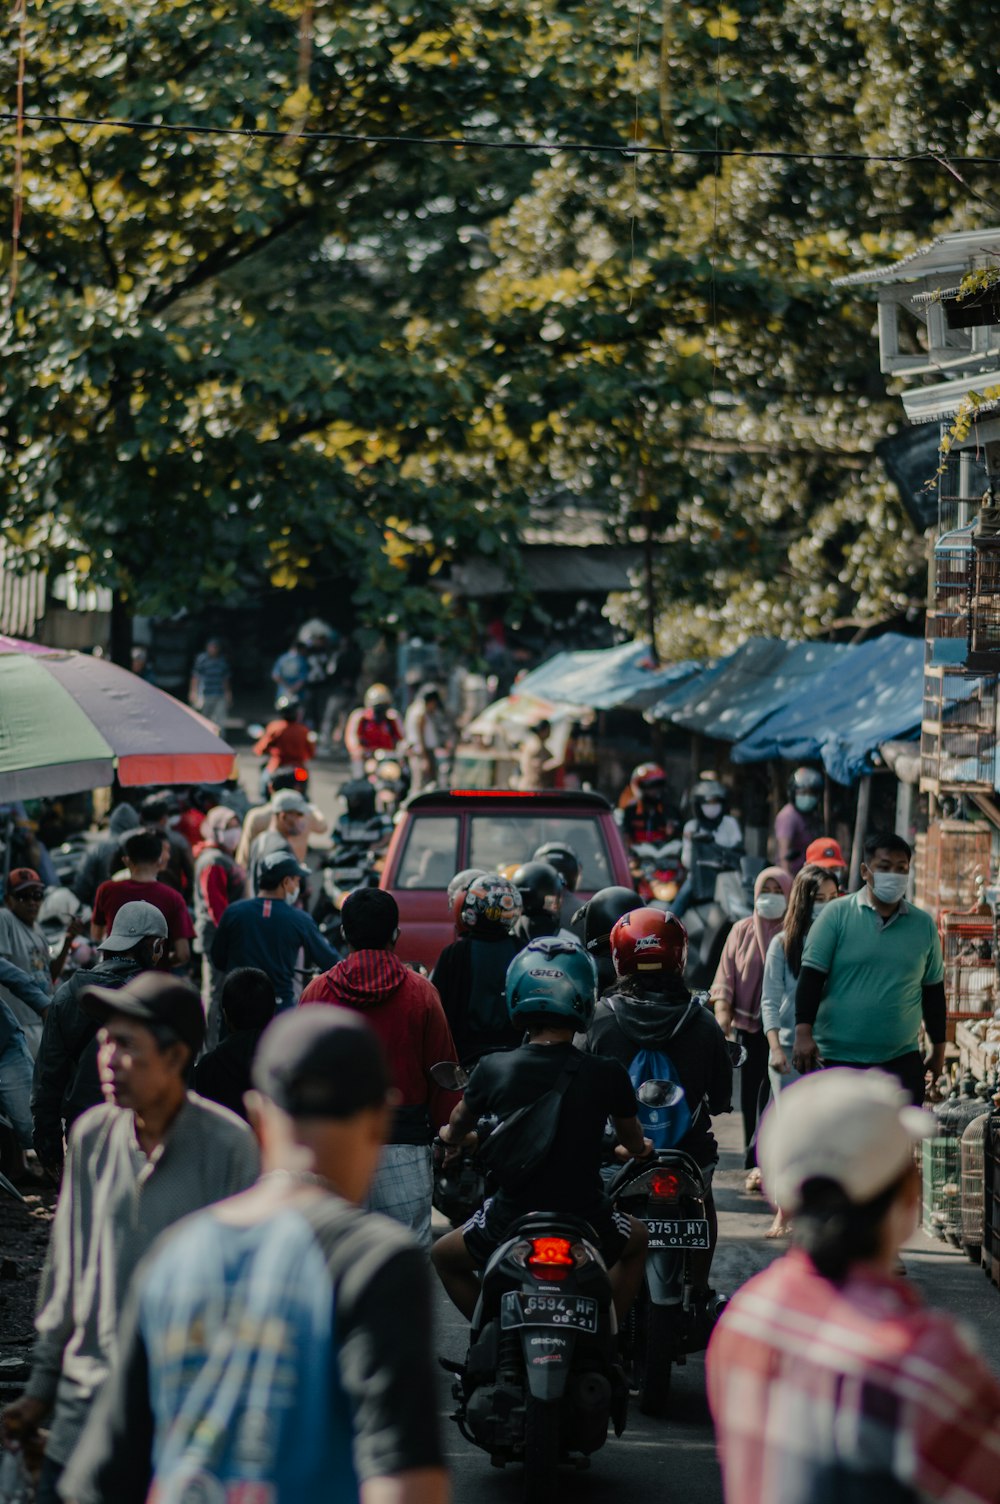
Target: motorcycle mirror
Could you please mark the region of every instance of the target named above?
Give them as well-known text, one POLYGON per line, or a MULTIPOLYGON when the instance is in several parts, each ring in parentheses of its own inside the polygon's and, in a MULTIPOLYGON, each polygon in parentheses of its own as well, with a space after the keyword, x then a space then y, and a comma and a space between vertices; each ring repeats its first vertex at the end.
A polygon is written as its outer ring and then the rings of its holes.
POLYGON ((745 1047, 739 1041, 727 1041, 727 1047, 729 1052, 731 1063, 734 1069, 744 1066, 748 1058, 748 1053, 745 1047))
POLYGON ((662 1108, 677 1106, 684 1097, 684 1089, 679 1083, 668 1081, 652 1079, 644 1082, 639 1086, 637 1094, 640 1101, 644 1106, 662 1108))
POLYGON ((262 736, 264 731, 264 726, 260 723, 255 722, 247 724, 247 734, 255 740, 262 736))
POLYGON ((464 1091, 470 1079, 469 1073, 454 1062, 440 1062, 433 1065, 430 1069, 430 1074, 435 1083, 443 1089, 451 1091, 464 1091))

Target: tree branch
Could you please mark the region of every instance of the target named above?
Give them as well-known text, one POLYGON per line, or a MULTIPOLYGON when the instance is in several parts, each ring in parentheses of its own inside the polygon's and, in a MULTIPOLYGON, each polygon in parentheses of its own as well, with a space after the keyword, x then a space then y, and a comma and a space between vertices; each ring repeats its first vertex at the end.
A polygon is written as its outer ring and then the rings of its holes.
POLYGON ((83 184, 88 203, 94 220, 97 226, 99 244, 108 274, 108 285, 111 290, 115 289, 118 283, 120 273, 112 251, 107 226, 97 207, 92 181, 85 169, 82 151, 79 143, 68 132, 65 125, 61 125, 61 133, 72 154, 78 174, 83 184))

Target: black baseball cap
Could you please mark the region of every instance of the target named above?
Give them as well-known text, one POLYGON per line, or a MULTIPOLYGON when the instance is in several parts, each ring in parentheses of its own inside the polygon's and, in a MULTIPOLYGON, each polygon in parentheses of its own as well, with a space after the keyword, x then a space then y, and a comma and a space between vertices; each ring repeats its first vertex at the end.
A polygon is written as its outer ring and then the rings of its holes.
POLYGON ((258 864, 258 888, 275 889, 285 878, 292 877, 307 879, 312 875, 310 869, 301 864, 291 851, 278 851, 265 855, 258 864))
POLYGON ((387 1064, 378 1037, 362 1017, 346 1009, 328 1004, 307 1004, 278 1016, 264 1031, 254 1057, 251 1074, 254 1087, 291 1117, 348 1118, 363 1110, 383 1105, 391 1085, 387 1064))
POLYGON ((122 1014, 148 1025, 166 1025, 197 1055, 205 1039, 205 1015, 200 995, 193 986, 164 973, 145 971, 119 989, 92 985, 84 988, 80 995, 80 1002, 86 1012, 103 1025, 113 1014, 122 1014))

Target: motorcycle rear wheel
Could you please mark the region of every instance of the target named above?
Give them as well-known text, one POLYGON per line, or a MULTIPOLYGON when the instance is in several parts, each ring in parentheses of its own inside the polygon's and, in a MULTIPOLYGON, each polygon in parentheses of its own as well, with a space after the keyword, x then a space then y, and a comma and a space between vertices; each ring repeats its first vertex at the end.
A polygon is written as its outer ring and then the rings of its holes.
POLYGON ((674 1308, 659 1306, 647 1299, 643 1313, 645 1329, 643 1335, 638 1407, 641 1414, 661 1419, 667 1413, 671 1385, 674 1332, 674 1308))
POLYGON ((524 1442, 524 1504, 551 1504, 556 1497, 557 1479, 560 1455, 559 1415, 560 1402, 542 1401, 530 1395, 526 1399, 524 1442))

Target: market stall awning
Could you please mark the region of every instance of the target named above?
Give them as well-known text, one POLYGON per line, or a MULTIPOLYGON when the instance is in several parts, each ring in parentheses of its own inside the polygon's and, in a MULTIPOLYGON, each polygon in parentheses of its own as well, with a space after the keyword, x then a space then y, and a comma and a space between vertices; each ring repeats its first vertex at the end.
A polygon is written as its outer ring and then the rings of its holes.
POLYGON ((794 643, 768 638, 754 638, 654 704, 647 712, 647 720, 665 721, 710 738, 738 742, 775 711, 798 700, 808 682, 837 661, 848 649, 842 645, 819 643, 794 643))
POLYGON ((691 677, 701 666, 693 660, 670 664, 653 664, 647 644, 633 642, 610 649, 559 653, 528 674, 514 686, 512 697, 531 696, 600 710, 623 709, 643 710, 660 698, 667 688, 691 677))
POLYGON ((833 663, 801 684, 794 699, 759 725, 732 750, 733 762, 750 762, 772 759, 821 761, 832 779, 846 786, 873 767, 873 755, 881 744, 906 735, 920 725, 922 713, 924 657, 924 641, 893 633, 861 643, 842 647, 833 663))

